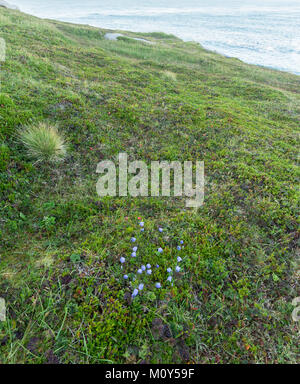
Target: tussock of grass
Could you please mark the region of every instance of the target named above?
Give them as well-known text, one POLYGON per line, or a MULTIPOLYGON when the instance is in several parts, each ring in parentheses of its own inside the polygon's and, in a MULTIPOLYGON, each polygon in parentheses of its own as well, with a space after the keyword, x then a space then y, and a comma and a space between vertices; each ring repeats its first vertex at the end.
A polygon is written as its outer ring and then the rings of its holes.
POLYGON ((169 71, 164 71, 163 74, 165 77, 171 80, 176 81, 177 79, 176 73, 169 71))
POLYGON ((20 132, 20 139, 27 149, 30 156, 39 162, 57 162, 61 161, 65 158, 66 154, 66 147, 64 139, 55 126, 51 126, 45 123, 40 123, 39 125, 26 128, 25 130, 20 132))

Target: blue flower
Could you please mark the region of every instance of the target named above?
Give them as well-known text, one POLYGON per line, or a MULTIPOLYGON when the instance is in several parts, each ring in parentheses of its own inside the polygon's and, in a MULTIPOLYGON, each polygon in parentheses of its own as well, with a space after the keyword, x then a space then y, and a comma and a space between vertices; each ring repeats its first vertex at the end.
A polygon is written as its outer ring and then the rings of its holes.
POLYGON ((180 272, 181 268, 178 266, 176 266, 176 270, 175 268, 176 272, 180 272))
POLYGON ((145 271, 146 269, 145 265, 142 265, 141 267, 142 271, 145 271))
POLYGON ((137 290, 139 289, 134 289, 133 294, 132 292, 132 297, 133 297, 137 296, 139 291, 137 290))
POLYGON ((169 268, 167 268, 167 272, 170 273, 172 272, 172 270, 169 266, 169 268))
POLYGON ((184 243, 183 240, 180 240, 180 244, 183 244, 184 243))
POLYGON ((142 272, 142 269, 138 269, 137 272, 137 273, 142 274, 143 270, 142 272))
POLYGON ((139 225, 142 227, 144 227, 144 222, 140 222, 139 225))
POLYGON ((177 250, 181 250, 181 247, 179 246, 177 246, 177 250))
POLYGON ((163 250, 160 246, 160 248, 158 248, 158 252, 161 253, 163 252, 163 250))
POLYGON ((133 246, 133 251, 136 252, 138 248, 137 247, 136 245, 134 248, 133 246))
POLYGON ((136 257, 136 252, 132 252, 131 255, 132 257, 136 257))
POLYGON ((136 240, 135 236, 134 238, 133 236, 131 239, 131 242, 135 242, 136 240))
POLYGON ((163 228, 160 227, 158 230, 160 231, 158 232, 163 232, 163 228))
POLYGON ((144 232, 144 228, 142 228, 141 227, 140 232, 144 232))
POLYGON ((148 269, 147 272, 148 275, 151 275, 152 274, 152 270, 150 269, 148 269))
POLYGON ((128 275, 125 275, 123 276, 126 281, 128 279, 128 275))
POLYGON ((161 288, 161 285, 158 281, 155 285, 156 288, 161 288))
POLYGON ((159 268, 159 265, 157 263, 156 268, 159 268))
POLYGON ((151 267, 151 265, 149 263, 146 265, 147 269, 150 269, 151 267))
POLYGON ((183 261, 182 260, 182 259, 179 255, 177 258, 178 263, 179 262, 183 261))
POLYGON ((144 284, 142 283, 140 284, 139 284, 138 288, 139 290, 143 290, 144 286, 144 284))
POLYGON ((120 260, 121 263, 123 263, 127 260, 123 257, 121 257, 120 260))
POLYGON ((167 279, 167 281, 171 282, 172 280, 172 276, 169 276, 167 279))

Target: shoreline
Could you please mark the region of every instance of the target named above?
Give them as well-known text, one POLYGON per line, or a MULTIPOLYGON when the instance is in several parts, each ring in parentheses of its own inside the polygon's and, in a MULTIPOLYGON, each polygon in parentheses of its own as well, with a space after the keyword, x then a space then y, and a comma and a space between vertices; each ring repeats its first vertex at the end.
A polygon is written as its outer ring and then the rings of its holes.
MULTIPOLYGON (((76 25, 84 25, 102 30, 109 30, 113 33, 132 33, 145 34, 157 32, 160 33, 160 32, 169 34, 170 32, 162 30, 150 30, 146 32, 144 31, 131 30, 127 30, 104 27, 97 26, 89 23, 76 21, 76 22, 64 20, 59 18, 45 17, 37 16, 33 14, 25 12, 21 9, 14 5, 6 2, 2 2, 11 6, 13 10, 15 10, 28 15, 36 17, 43 20, 48 20, 66 23, 76 25)), ((233 56, 229 54, 222 52, 212 48, 209 48, 200 41, 196 40, 185 39, 179 35, 171 33, 172 34, 179 39, 185 42, 191 42, 200 44, 205 50, 218 54, 226 58, 237 59, 241 61, 246 64, 250 65, 259 66, 259 67, 273 70, 290 74, 300 76, 300 72, 294 71, 289 70, 281 67, 276 67, 269 65, 262 64, 255 62, 251 62, 243 59, 237 56, 233 56)), ((0 3, 1 6, 1 0, 0 3)))

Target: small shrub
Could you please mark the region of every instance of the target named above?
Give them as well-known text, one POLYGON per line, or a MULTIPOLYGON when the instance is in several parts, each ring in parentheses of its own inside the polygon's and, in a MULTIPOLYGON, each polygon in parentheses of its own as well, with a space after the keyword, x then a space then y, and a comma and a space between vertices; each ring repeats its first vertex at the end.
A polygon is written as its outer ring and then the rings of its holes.
POLYGON ((27 110, 23 110, 18 106, 14 102, 7 94, 0 93, 0 141, 4 141, 10 138, 15 132, 18 127, 23 124, 26 124, 32 116, 31 112, 27 110))
POLYGON ((40 162, 44 161, 48 161, 53 162, 63 160, 66 154, 66 147, 64 138, 60 135, 56 127, 48 125, 44 123, 40 123, 38 126, 29 127, 25 131, 21 132, 20 136, 22 142, 26 147, 30 156, 34 158, 40 162))
POLYGON ((0 144, 0 171, 5 171, 8 167, 9 162, 10 158, 10 153, 9 149, 4 143, 0 144))
POLYGON ((151 33, 146 33, 143 35, 148 36, 158 39, 165 39, 180 40, 179 38, 172 34, 167 34, 163 32, 149 32, 151 33))
POLYGON ((55 227, 55 221, 56 221, 55 217, 50 216, 44 216, 44 217, 41 223, 41 228, 45 229, 46 231, 51 232, 55 227))

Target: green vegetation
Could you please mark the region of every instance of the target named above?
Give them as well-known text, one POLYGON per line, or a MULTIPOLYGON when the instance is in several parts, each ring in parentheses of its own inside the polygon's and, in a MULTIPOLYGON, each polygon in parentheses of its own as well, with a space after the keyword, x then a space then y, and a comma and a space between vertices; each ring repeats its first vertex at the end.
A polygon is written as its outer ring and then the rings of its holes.
MULTIPOLYGON (((43 363, 47 362, 78 363, 124 362, 281 363, 296 362, 299 324, 292 321, 292 299, 299 295, 296 252, 299 238, 297 215, 299 169, 297 165, 300 110, 300 78, 294 75, 250 65, 207 51, 195 43, 185 43, 174 37, 162 34, 127 34, 156 42, 152 45, 132 40, 108 41, 103 38, 105 32, 94 28, 38 19, 19 12, 0 8, 0 36, 6 40, 7 60, 1 64, 0 126, 0 296, 6 299, 9 319, 0 325, 0 363, 43 363), (148 198, 99 198, 96 193, 96 164, 103 159, 115 160, 118 152, 127 152, 131 160, 204 160, 206 177, 205 205, 196 213, 185 208, 184 199, 148 198), (185 265, 172 289, 147 292, 131 301, 130 292, 121 276, 119 258, 130 253, 130 238, 137 233, 137 216, 144 218, 146 233, 156 234, 158 225, 164 226, 166 238, 159 246, 184 240, 185 265), (59 125, 68 142, 68 157, 58 165, 48 167, 28 157, 26 148, 18 139, 19 131, 46 122, 51 126, 59 125)), ((167 265, 170 252, 163 252, 159 265, 167 265)), ((152 247, 146 240, 142 245, 150 258, 152 247)))

